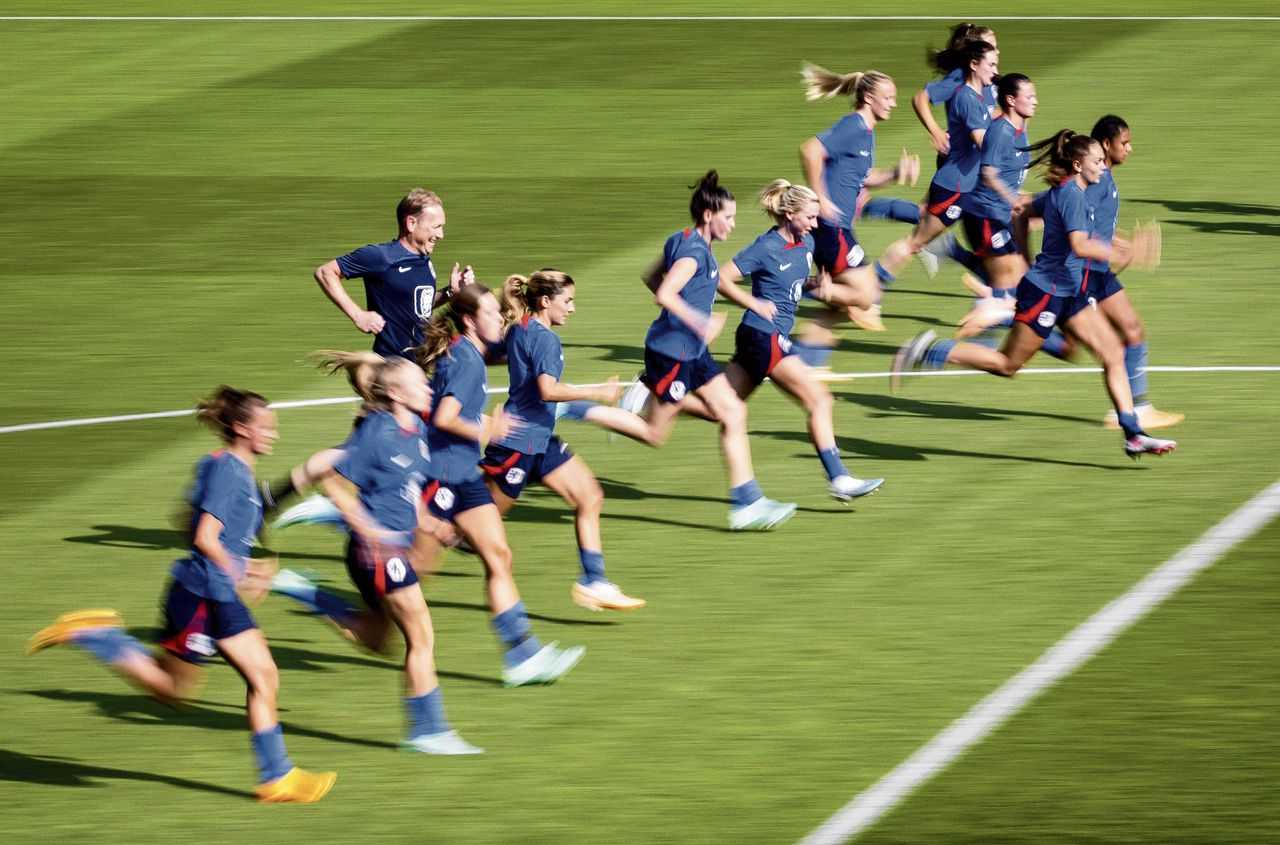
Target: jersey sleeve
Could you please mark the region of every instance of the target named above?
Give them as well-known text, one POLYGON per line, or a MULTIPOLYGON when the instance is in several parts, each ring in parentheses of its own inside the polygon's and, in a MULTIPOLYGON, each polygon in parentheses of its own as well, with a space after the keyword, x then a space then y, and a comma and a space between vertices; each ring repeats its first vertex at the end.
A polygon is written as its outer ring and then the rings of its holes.
POLYGON ((923 90, 928 94, 931 105, 936 105, 948 102, 954 95, 957 87, 956 83, 944 77, 944 78, 932 81, 923 85, 923 90))
POLYGON ((850 149, 857 142, 859 133, 854 120, 842 118, 832 126, 817 136, 830 157, 834 157, 844 150, 850 149))
POLYGON ((758 239, 733 257, 733 262, 744 275, 748 276, 765 266, 766 249, 763 239, 758 239))
POLYGON ((1046 190, 1034 195, 1031 204, 1031 213, 1036 217, 1043 219, 1048 198, 1051 192, 1046 190))
POLYGON ((976 95, 962 97, 957 104, 956 114, 967 132, 971 132, 988 129, 990 122, 990 112, 976 95))
POLYGON ((984 140, 981 156, 981 166, 988 167, 1002 168, 1011 150, 1011 134, 1006 130, 1007 121, 994 121, 984 140))
POLYGON ((211 458, 204 472, 203 484, 199 485, 199 499, 192 503, 195 509, 215 517, 226 526, 229 522, 235 501, 245 494, 231 458, 225 456, 220 458, 211 458))
POLYGON ((370 453, 367 445, 371 429, 375 427, 375 420, 366 420, 352 435, 342 447, 342 455, 333 467, 336 472, 360 489, 368 485, 369 468, 366 461, 370 453))
POLYGON ((1063 222, 1063 231, 1068 233, 1075 231, 1089 231, 1089 224, 1087 207, 1082 191, 1076 190, 1064 190, 1059 192, 1060 196, 1058 205, 1063 222))
POLYGON ((388 265, 382 251, 375 245, 368 245, 335 259, 344 278, 354 278, 363 276, 367 274, 380 272, 386 269, 388 265))
POLYGON ((563 357, 561 343, 553 331, 538 332, 537 342, 533 351, 532 371, 535 378, 544 374, 548 374, 559 380, 563 372, 563 357))

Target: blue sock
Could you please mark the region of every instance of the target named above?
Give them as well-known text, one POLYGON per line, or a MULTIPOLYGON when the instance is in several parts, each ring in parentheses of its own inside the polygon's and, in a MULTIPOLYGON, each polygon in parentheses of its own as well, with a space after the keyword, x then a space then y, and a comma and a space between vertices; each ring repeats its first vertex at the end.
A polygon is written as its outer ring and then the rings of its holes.
POLYGON ((147 654, 147 649, 142 643, 118 627, 104 627, 102 628, 84 629, 73 634, 71 641, 84 649, 103 662, 109 664, 114 664, 131 653, 147 654))
POLYGON ((970 265, 975 257, 972 252, 962 246, 955 237, 948 237, 946 243, 946 248, 945 253, 947 257, 967 268, 972 269, 970 265))
POLYGON ((410 739, 426 735, 432 735, 446 732, 451 729, 445 714, 441 689, 438 685, 435 689, 421 696, 404 699, 408 714, 410 739))
POLYGON ((792 347, 802 362, 811 367, 823 367, 828 365, 833 350, 829 346, 818 344, 809 344, 801 342, 795 342, 792 347))
POLYGON ((1147 343, 1144 341, 1137 344, 1126 346, 1124 356, 1126 372, 1128 376, 1131 391, 1135 405, 1144 403, 1148 387, 1147 382, 1148 348, 1147 343))
POLYGON ((557 404, 557 418, 562 416, 575 420, 584 420, 590 409, 597 407, 599 403, 583 400, 577 400, 557 404))
POLYGON ((763 497, 763 493, 756 479, 752 478, 747 482, 731 489, 730 494, 731 502, 734 507, 741 507, 749 505, 763 497))
POLYGON ((835 479, 836 477, 849 474, 840 457, 838 447, 832 447, 827 449, 819 449, 817 452, 829 480, 835 479))
POLYGON ((1136 412, 1124 412, 1118 414, 1118 421, 1124 433, 1124 436, 1128 439, 1144 433, 1140 426, 1136 412))
POLYGON ((903 223, 918 224, 920 216, 919 208, 916 204, 902 198, 876 198, 868 201, 862 211, 862 216, 866 218, 887 219, 903 223))
POLYGON ((1062 360, 1066 360, 1067 346, 1067 341, 1064 335, 1059 331, 1055 329, 1045 340, 1042 346, 1042 350, 1048 354, 1062 360))
POLYGON ((507 648, 504 657, 504 664, 508 667, 515 666, 537 653, 542 647, 537 637, 532 634, 524 603, 521 601, 492 618, 492 624, 500 640, 507 648))
POLYGON ((897 278, 891 273, 878 261, 873 264, 881 289, 888 289, 897 278))
POLYGON ((341 598, 318 588, 313 585, 308 585, 299 587, 275 588, 275 591, 307 606, 315 613, 337 621, 342 622, 356 613, 355 609, 341 598))
POLYGON ((993 288, 993 298, 998 299, 1007 299, 1012 300, 1016 299, 1016 288, 1007 288, 1001 289, 993 288))
POLYGON ((269 729, 252 734, 252 744, 262 782, 264 783, 276 780, 288 773, 294 766, 286 751, 282 728, 280 723, 269 729))
POLYGON ((602 552, 596 551, 589 551, 580 549, 579 555, 583 573, 578 582, 583 585, 587 585, 597 581, 607 581, 605 574, 605 564, 602 552))
POLYGON ((947 356, 957 343, 954 339, 943 339, 934 342, 926 351, 920 362, 921 369, 940 370, 945 367, 947 356))

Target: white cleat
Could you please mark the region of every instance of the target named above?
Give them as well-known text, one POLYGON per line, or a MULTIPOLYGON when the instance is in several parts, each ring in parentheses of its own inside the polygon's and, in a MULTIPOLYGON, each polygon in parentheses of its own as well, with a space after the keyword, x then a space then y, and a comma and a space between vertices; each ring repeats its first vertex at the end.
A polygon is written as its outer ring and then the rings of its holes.
POLYGON ((764 531, 771 530, 789 520, 797 510, 796 503, 784 503, 761 497, 751 504, 731 509, 729 516, 730 531, 764 531))
POLYGON ((894 394, 898 393, 901 387, 902 377, 907 373, 916 370, 925 353, 937 337, 933 330, 927 330, 900 347, 893 360, 890 383, 890 391, 894 394))
POLYGON ((331 525, 345 531, 346 523, 341 513, 331 500, 319 494, 315 494, 290 507, 275 520, 271 527, 274 532, 299 524, 318 524, 331 525))
POLYGON ((405 740, 400 746, 402 750, 435 755, 474 755, 484 753, 484 749, 470 744, 460 736, 456 730, 450 730, 445 732, 435 734, 423 735, 405 740))
POLYGON ((1136 460, 1143 454, 1150 454, 1161 455, 1172 452, 1177 446, 1177 441, 1155 438, 1145 434, 1140 434, 1126 440, 1124 445, 1125 453, 1136 460))
POLYGON ((585 652, 585 647, 577 646, 564 649, 560 649, 557 642, 552 642, 544 647, 521 663, 513 667, 504 667, 502 673, 503 686, 510 687, 551 683, 569 672, 581 659, 585 652))
POLYGON ((858 479, 848 475, 842 475, 831 480, 828 490, 831 496, 842 503, 858 497, 869 495, 877 491, 885 483, 885 478, 858 479))

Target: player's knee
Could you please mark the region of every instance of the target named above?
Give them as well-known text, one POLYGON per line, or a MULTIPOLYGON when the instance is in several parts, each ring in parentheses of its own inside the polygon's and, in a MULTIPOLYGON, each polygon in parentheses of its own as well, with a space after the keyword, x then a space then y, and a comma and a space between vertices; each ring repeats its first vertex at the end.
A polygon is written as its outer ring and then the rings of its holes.
POLYGON ((509 545, 504 541, 495 546, 485 557, 486 569, 491 577, 510 578, 512 571, 512 555, 509 545))
POLYGON ((834 399, 831 393, 826 390, 817 390, 814 394, 809 397, 806 403, 809 414, 814 416, 821 415, 828 415, 833 412, 834 404, 834 399))
POLYGON ((1140 320, 1135 319, 1130 321, 1126 321, 1121 329, 1126 345, 1131 346, 1145 342, 1145 330, 1143 325, 1140 320))
POLYGON ((579 492, 577 498, 578 502, 577 506, 579 510, 598 513, 602 509, 605 496, 603 489, 597 480, 593 479, 579 492))

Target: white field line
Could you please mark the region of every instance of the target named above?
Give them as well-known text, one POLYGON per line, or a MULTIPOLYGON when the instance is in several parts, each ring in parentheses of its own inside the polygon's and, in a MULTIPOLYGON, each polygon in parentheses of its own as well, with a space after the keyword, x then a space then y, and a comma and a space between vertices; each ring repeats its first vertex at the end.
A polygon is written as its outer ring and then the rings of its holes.
POLYGON ((856 797, 802 841, 802 845, 832 845, 845 842, 866 830, 918 787, 1006 722, 1039 694, 1081 666, 1149 612, 1234 548, 1271 522, 1280 512, 1280 481, 1275 482, 1120 596, 1112 601, 1048 649, 1040 658, 1004 683, 885 776, 856 797))
MULTIPOLYGON (((191 409, 51 421, 5 426, 0 426, 0 434, 4 434, 89 425, 181 417, 193 414, 191 409)), ((1153 366, 1146 370, 1151 373, 1254 372, 1269 373, 1280 372, 1280 366, 1153 366)), ((271 408, 287 409, 350 403, 357 401, 357 397, 337 397, 272 403, 271 408)), ((1018 375, 1097 374, 1102 371, 1098 368, 1029 368, 1021 371, 1018 375)), ((892 376, 892 372, 862 372, 858 373, 828 373, 817 376, 824 381, 838 381, 868 378, 884 378, 892 376)), ((923 377, 985 375, 981 370, 943 370, 902 373, 904 377, 923 377)), ((490 395, 506 393, 506 386, 487 389, 490 395)), ((578 385, 586 387, 605 387, 604 383, 578 385)), ((635 382, 619 382, 623 386, 629 386, 635 382)))
MULTIPOLYGON (((279 15, 201 16, 58 15, 30 15, 26 16, 0 16, 0 21, 61 22, 368 22, 620 22, 666 21, 687 22, 795 22, 818 21, 838 22, 953 21, 955 16, 917 15, 614 15, 502 15, 479 16, 459 15, 371 15, 365 16, 279 15)), ((1092 16, 1002 16, 982 15, 983 20, 1041 22, 1110 21, 1194 22, 1280 21, 1280 16, 1170 16, 1140 15, 1092 16)))

